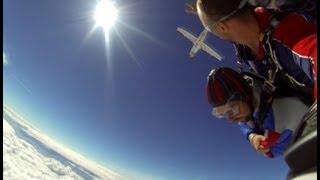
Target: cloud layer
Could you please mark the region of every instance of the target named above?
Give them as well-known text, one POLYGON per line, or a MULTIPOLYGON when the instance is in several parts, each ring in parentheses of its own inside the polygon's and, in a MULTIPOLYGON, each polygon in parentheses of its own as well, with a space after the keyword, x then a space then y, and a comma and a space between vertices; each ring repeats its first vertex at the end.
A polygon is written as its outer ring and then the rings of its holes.
POLYGON ((48 180, 59 179, 68 180, 75 179, 79 180, 86 179, 102 179, 106 180, 111 179, 125 179, 118 174, 95 163, 88 161, 84 157, 61 146, 56 143, 36 130, 30 125, 24 123, 20 116, 16 114, 9 108, 5 106, 3 117, 3 178, 7 180, 10 179, 35 179, 48 180))

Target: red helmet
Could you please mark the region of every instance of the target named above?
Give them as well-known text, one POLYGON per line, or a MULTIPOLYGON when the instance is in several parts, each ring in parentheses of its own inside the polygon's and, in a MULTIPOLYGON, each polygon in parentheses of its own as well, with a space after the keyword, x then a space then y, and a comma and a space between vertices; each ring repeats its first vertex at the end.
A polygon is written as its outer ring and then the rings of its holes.
POLYGON ((238 100, 240 99, 245 102, 251 107, 253 106, 253 95, 252 88, 247 81, 243 78, 241 74, 234 70, 233 69, 224 67, 225 68, 214 69, 211 71, 208 77, 207 82, 207 95, 209 103, 214 107, 216 107, 224 104, 230 101, 230 98, 235 98, 231 100, 234 100, 238 100))

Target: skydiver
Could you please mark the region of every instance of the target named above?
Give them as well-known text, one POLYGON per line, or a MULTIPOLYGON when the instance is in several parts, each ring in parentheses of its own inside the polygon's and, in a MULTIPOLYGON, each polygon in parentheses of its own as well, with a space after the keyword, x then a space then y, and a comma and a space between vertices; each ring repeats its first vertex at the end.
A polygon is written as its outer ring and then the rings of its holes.
POLYGON ((233 122, 238 123, 242 132, 247 140, 250 142, 256 151, 263 154, 268 157, 272 158, 282 155, 296 135, 297 129, 299 129, 301 123, 301 119, 308 110, 308 106, 294 96, 282 98, 275 97, 275 99, 264 117, 263 125, 259 127, 259 104, 260 98, 259 94, 262 87, 260 82, 256 80, 252 81, 243 77, 243 75, 230 68, 221 68, 219 69, 215 69, 209 73, 206 87, 208 100, 213 108, 212 115, 219 118, 226 118, 233 122), (289 107, 282 107, 287 104, 290 104, 290 109, 283 109, 289 107))
POLYGON ((316 21, 305 13, 298 13, 294 12, 287 14, 281 14, 269 9, 260 8, 254 8, 247 3, 247 0, 197 0, 195 13, 195 4, 189 4, 188 11, 198 15, 204 27, 222 39, 233 43, 239 59, 238 64, 242 67, 248 64, 249 69, 256 74, 265 78, 266 85, 272 85, 264 89, 272 89, 263 95, 271 99, 275 87, 285 84, 290 87, 295 86, 297 96, 301 96, 312 104, 313 100, 316 100, 317 94, 317 48, 316 21), (314 88, 313 93, 313 99, 310 100, 310 88, 314 88), (276 79, 283 79, 280 82, 276 79))

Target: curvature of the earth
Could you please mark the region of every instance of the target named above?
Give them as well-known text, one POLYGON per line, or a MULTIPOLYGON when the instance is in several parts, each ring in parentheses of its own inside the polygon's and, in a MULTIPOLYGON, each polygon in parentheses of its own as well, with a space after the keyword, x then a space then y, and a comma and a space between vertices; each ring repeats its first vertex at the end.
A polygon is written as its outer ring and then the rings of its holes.
POLYGON ((58 179, 69 180, 73 179, 80 180, 101 179, 105 180, 114 179, 116 180, 125 178, 114 172, 88 160, 87 160, 82 156, 54 142, 50 139, 36 130, 30 125, 24 122, 21 117, 14 112, 9 108, 5 106, 3 113, 3 174, 4 180, 53 180, 58 179))

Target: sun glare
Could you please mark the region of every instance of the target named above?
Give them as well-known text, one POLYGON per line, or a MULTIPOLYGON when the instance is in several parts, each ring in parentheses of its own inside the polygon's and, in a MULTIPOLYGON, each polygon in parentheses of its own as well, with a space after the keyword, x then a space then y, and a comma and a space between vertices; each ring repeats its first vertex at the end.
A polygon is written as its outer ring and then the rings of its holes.
POLYGON ((97 26, 101 26, 104 30, 104 31, 108 32, 109 30, 114 24, 117 19, 118 15, 118 11, 113 2, 109 0, 103 0, 99 1, 96 7, 94 17, 97 26))

